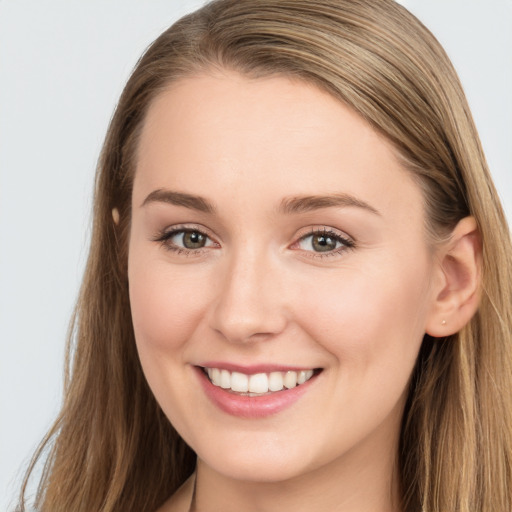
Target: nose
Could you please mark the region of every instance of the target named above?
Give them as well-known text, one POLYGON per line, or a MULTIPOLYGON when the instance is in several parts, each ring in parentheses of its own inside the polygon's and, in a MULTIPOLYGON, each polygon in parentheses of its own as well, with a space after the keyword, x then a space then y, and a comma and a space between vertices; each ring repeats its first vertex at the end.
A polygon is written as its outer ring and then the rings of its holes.
POLYGON ((226 262, 219 276, 219 288, 210 315, 210 327, 231 343, 244 343, 269 339, 283 331, 287 323, 287 316, 282 281, 277 263, 254 252, 246 251, 226 262))

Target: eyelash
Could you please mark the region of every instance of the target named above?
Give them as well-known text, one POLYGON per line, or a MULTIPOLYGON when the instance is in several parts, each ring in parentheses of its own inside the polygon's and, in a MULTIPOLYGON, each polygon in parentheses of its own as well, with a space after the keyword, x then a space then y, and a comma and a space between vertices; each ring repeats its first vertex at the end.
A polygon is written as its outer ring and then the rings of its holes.
MULTIPOLYGON (((325 252, 302 250, 307 257, 319 259, 336 256, 348 250, 353 250, 356 246, 354 241, 330 229, 325 228, 311 228, 309 232, 300 236, 290 247, 296 248, 309 237, 320 236, 332 239, 334 241, 342 245, 334 250, 325 251, 325 252)), ((182 247, 170 242, 173 237, 180 234, 192 233, 196 233, 207 238, 208 240, 213 241, 211 237, 202 229, 192 226, 177 226, 169 231, 164 231, 158 234, 153 240, 160 243, 165 249, 173 252, 179 255, 194 256, 202 254, 208 247, 204 247, 193 249, 182 247)))

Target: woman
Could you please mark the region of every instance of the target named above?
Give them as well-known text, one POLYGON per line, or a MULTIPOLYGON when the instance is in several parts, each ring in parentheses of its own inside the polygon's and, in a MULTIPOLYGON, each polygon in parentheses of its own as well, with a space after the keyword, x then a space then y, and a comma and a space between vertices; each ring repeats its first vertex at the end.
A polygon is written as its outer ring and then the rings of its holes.
POLYGON ((142 58, 124 90, 107 135, 98 171, 92 246, 75 321, 72 373, 68 379, 64 409, 42 446, 53 443, 37 504, 41 510, 164 511, 198 510, 481 511, 509 510, 512 505, 511 367, 512 281, 509 234, 461 88, 447 57, 430 33, 403 8, 388 0, 220 0, 184 18, 159 37, 142 58))

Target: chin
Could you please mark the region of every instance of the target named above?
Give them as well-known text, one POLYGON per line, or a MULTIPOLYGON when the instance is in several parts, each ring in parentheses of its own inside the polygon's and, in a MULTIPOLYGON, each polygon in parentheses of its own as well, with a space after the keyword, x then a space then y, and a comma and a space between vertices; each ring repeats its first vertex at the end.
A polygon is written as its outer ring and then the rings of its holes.
POLYGON ((307 472, 306 468, 301 467, 294 463, 287 461, 278 461, 275 456, 265 458, 259 457, 255 459, 246 459, 238 458, 238 460, 232 459, 225 460, 221 462, 217 461, 210 463, 210 461, 201 461, 217 473, 221 474, 226 478, 239 481, 259 483, 277 483, 291 480, 307 472))
POLYGON ((217 442, 217 449, 213 450, 209 447, 199 447, 198 453, 198 464, 204 464, 217 473, 231 479, 249 482, 277 483, 293 479, 314 469, 315 465, 313 460, 308 457, 308 450, 300 450, 299 446, 303 443, 286 443, 275 433, 267 433, 274 439, 267 439, 263 436, 254 435, 242 442, 232 443, 228 446, 217 442))

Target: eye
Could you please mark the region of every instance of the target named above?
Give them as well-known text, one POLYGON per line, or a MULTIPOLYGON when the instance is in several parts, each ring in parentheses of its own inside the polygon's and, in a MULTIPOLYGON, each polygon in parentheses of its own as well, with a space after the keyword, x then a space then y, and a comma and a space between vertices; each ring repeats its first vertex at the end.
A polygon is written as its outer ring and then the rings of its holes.
POLYGON ((219 246, 205 233, 197 229, 191 228, 177 228, 172 230, 166 231, 158 235, 154 240, 161 243, 166 249, 178 252, 199 251, 204 248, 219 246))
POLYGON ((186 249, 199 249, 205 247, 209 238, 204 234, 198 231, 182 231, 176 233, 168 239, 171 243, 177 246, 182 247, 186 249))
POLYGON ((296 243, 294 248, 309 252, 317 253, 318 256, 326 255, 334 255, 344 251, 355 246, 353 241, 333 231, 326 229, 315 230, 300 238, 296 243))

